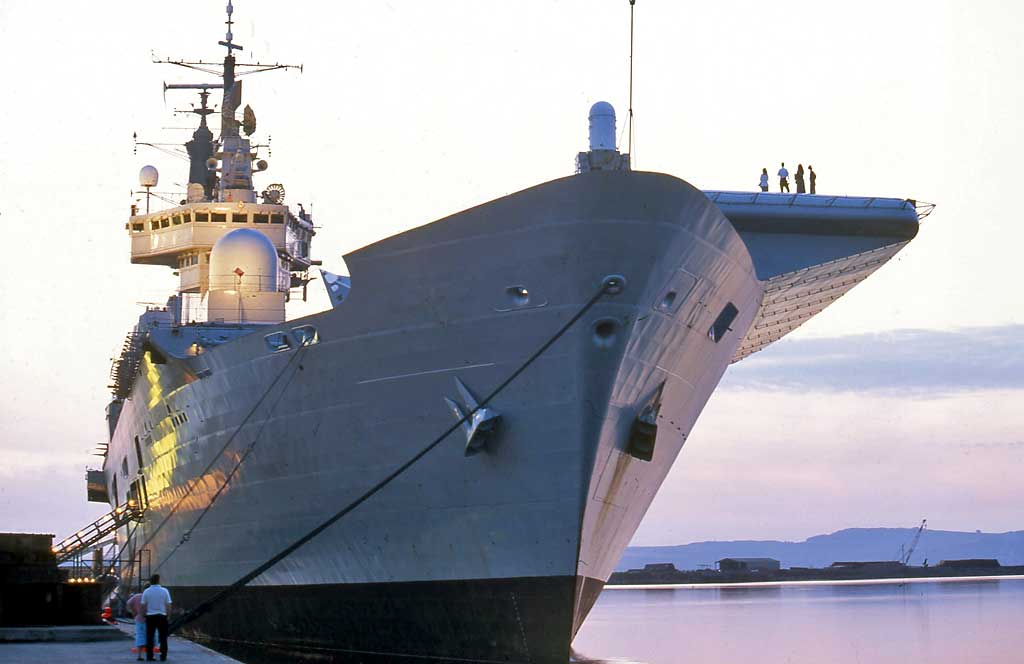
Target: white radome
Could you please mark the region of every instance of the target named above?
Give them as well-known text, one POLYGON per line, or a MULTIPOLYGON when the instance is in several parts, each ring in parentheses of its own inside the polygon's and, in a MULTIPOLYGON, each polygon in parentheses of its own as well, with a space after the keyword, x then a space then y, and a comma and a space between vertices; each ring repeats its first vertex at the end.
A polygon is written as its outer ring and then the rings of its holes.
POLYGON ((151 165, 146 165, 140 170, 139 177, 139 182, 142 187, 152 187, 158 185, 159 174, 157 168, 151 165))
POLYGON ((269 238, 257 230, 243 228, 234 230, 221 237, 213 246, 210 257, 209 275, 210 291, 238 290, 249 292, 276 292, 279 267, 279 259, 276 249, 269 238))
POLYGON ((590 150, 616 150, 616 117, 614 109, 610 103, 603 101, 599 101, 592 106, 589 113, 589 138, 590 150))

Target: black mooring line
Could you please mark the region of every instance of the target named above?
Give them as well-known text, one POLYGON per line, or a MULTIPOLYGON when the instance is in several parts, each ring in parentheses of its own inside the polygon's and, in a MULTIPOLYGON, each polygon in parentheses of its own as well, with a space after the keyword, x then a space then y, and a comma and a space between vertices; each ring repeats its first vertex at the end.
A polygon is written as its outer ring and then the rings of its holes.
POLYGON ((579 311, 517 369, 475 407, 416 454, 348 505, 285 548, 268 560, 170 623, 168 632, 173 632, 200 617, 251 581, 306 544, 339 520, 354 510, 400 475, 438 445, 501 392, 559 339, 583 316, 591 309, 606 292, 617 293, 622 287, 622 278, 606 278, 599 289, 579 311))
MULTIPOLYGON (((142 545, 143 548, 151 542, 168 521, 177 511, 198 484, 200 478, 206 475, 220 459, 224 453, 256 412, 266 398, 273 390, 282 376, 307 346, 300 346, 273 380, 268 388, 260 397, 225 443, 202 472, 195 476, 183 495, 179 499, 151 533, 148 533, 142 545)), ((145 509, 148 511, 148 504, 145 509)))
MULTIPOLYGON (((295 369, 290 375, 283 385, 277 399, 273 403, 254 435, 252 440, 206 505, 170 552, 152 569, 151 573, 157 573, 166 562, 172 558, 181 547, 190 540, 192 534, 215 504, 242 465, 254 450, 260 439, 264 430, 284 397, 292 381, 300 369, 295 369)), ((299 354, 308 346, 303 345, 299 348, 293 357, 292 361, 298 358, 299 354)), ((220 459, 223 449, 216 458, 220 459)), ((286 369, 291 365, 291 361, 286 365, 286 369)))

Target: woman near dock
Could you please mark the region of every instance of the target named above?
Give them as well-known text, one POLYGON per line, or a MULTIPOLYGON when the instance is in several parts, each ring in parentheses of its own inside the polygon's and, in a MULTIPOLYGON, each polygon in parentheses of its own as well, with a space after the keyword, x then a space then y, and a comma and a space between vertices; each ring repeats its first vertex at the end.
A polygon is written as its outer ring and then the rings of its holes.
POLYGON ((127 599, 127 607, 133 616, 135 633, 134 638, 134 646, 133 650, 137 653, 137 661, 143 660, 143 655, 146 645, 146 625, 145 616, 142 609, 142 593, 134 593, 127 599))

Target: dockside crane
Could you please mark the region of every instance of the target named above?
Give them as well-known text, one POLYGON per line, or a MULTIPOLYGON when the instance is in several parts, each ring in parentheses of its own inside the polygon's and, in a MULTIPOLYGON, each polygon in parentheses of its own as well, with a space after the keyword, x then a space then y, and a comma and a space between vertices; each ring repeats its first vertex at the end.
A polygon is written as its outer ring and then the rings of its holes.
POLYGON ((923 532, 926 528, 927 520, 923 519, 920 525, 916 531, 909 547, 904 550, 903 544, 901 548, 900 562, 905 566, 909 565, 910 559, 920 539, 923 532))

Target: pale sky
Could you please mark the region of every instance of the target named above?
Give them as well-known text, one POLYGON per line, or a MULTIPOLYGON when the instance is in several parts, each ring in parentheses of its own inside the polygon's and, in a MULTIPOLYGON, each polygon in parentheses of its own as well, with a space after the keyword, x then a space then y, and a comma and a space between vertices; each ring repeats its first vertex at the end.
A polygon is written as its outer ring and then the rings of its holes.
MULTIPOLYGON (((1007 469, 1021 468, 1024 380, 978 381, 1024 358, 1019 258, 1024 232, 1014 197, 1022 189, 1024 4, 1010 0, 777 3, 637 0, 635 167, 673 174, 703 188, 754 189, 761 168, 813 163, 822 193, 910 197, 939 204, 916 240, 890 264, 777 347, 731 368, 638 533, 637 543, 672 543, 715 538, 797 538, 849 526, 909 526, 926 517, 937 529, 1020 529, 1021 484, 1007 469), (875 360, 876 346, 913 349, 930 339, 936 352, 915 355, 911 373, 937 366, 999 337, 1002 353, 978 355, 940 388, 893 379, 875 360), (853 353, 849 370, 836 370, 828 386, 800 380, 840 352, 853 353), (878 372, 867 387, 852 378, 865 366, 878 372), (923 335, 903 345, 891 343, 901 329, 923 335)), ((151 142, 185 142, 194 120, 172 113, 194 101, 190 93, 161 91, 161 83, 205 81, 200 74, 150 62, 151 55, 220 60, 224 1, 58 3, 0 0, 0 58, 5 63, 0 158, 0 220, 9 250, 0 265, 0 342, 0 529, 67 533, 103 510, 85 502, 84 473, 89 450, 104 437, 109 362, 141 311, 136 302, 163 302, 176 283, 167 268, 131 266, 124 228, 140 166, 154 163, 161 171, 160 191, 174 191, 186 178, 186 163, 144 148, 132 154, 132 132, 151 142)), ((273 136, 269 170, 256 185, 282 182, 290 203, 312 203, 319 230, 312 249, 328 269, 343 270, 343 252, 517 190, 571 173, 575 154, 586 147, 587 111, 595 100, 608 100, 626 117, 629 2, 620 0, 289 3, 237 0, 235 37, 249 59, 305 64, 304 73, 276 72, 246 79, 245 98, 258 116, 258 139, 273 136)))

